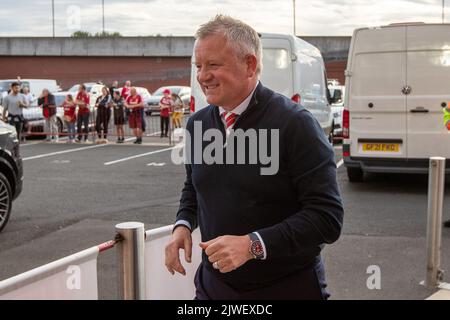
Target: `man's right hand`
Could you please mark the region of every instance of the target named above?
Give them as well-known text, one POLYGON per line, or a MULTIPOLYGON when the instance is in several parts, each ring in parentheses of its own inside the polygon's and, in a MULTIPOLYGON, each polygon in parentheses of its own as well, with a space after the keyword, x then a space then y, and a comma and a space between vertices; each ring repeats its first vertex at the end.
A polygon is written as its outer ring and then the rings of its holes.
POLYGON ((165 263, 166 267, 171 274, 174 275, 175 271, 183 275, 186 275, 186 272, 184 268, 181 263, 180 258, 179 250, 184 248, 185 254, 185 258, 186 262, 191 263, 192 247, 192 239, 190 230, 184 226, 178 226, 173 232, 171 239, 169 243, 165 249, 165 263))

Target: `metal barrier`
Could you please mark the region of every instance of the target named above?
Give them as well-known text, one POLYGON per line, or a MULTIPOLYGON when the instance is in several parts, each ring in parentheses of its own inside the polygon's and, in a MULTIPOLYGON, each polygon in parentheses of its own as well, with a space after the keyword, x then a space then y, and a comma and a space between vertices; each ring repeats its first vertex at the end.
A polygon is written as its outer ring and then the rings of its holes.
POLYGON ((426 244, 427 269, 425 281, 420 283, 430 288, 449 288, 449 285, 443 282, 444 273, 441 269, 441 245, 442 223, 442 217, 445 182, 445 175, 446 159, 442 157, 432 157, 429 161, 429 175, 428 198, 427 238, 426 244))
POLYGON ((118 268, 119 290, 119 299, 126 300, 145 300, 145 296, 144 245, 144 224, 137 222, 129 222, 116 225, 116 232, 121 236, 122 240, 117 246, 118 250, 117 258, 118 268))
MULTIPOLYGON (((170 145, 173 145, 172 137, 175 128, 174 128, 172 116, 169 119, 167 137, 161 137, 161 119, 158 113, 154 112, 150 114, 144 108, 142 120, 143 137, 152 138, 158 138, 156 141, 170 145)), ((24 139, 34 136, 44 136, 51 134, 49 132, 45 132, 44 119, 30 121, 29 125, 25 127, 22 136, 24 139)), ((89 120, 88 141, 95 143, 102 139, 104 132, 97 132, 97 116, 98 112, 97 108, 93 108, 89 115, 89 120)), ((65 137, 69 136, 66 125, 63 118, 63 114, 57 114, 58 134, 59 137, 65 137)), ((108 130, 107 135, 111 140, 111 137, 118 137, 117 127, 114 123, 114 116, 111 110, 108 121, 108 130)), ((128 116, 125 116, 125 121, 123 126, 124 136, 128 138, 134 137, 133 130, 129 127, 128 116)), ((181 121, 182 127, 185 127, 189 114, 183 114, 181 121)), ((42 113, 40 109, 35 111, 41 113, 34 116, 38 118, 42 113)), ((75 123, 76 130, 75 137, 78 137, 77 124, 75 123)))
POLYGON ((57 299, 80 300, 94 300, 98 299, 97 277, 97 258, 100 253, 109 249, 115 245, 116 241, 109 241, 97 246, 90 248, 39 267, 0 282, 0 300, 11 299, 20 299, 24 300, 33 299, 57 299))
POLYGON ((186 276, 177 275, 173 276, 167 271, 164 264, 165 256, 164 248, 170 238, 173 226, 171 225, 144 232, 144 224, 137 222, 129 222, 116 225, 116 235, 115 239, 82 251, 26 272, 0 282, 0 300, 9 299, 98 299, 97 276, 97 258, 100 253, 116 246, 117 250, 117 267, 119 284, 118 299, 134 299, 138 300, 149 299, 193 299, 195 295, 194 278, 195 273, 201 261, 200 236, 198 229, 192 233, 193 241, 192 260, 190 264, 184 263, 187 272, 186 276))

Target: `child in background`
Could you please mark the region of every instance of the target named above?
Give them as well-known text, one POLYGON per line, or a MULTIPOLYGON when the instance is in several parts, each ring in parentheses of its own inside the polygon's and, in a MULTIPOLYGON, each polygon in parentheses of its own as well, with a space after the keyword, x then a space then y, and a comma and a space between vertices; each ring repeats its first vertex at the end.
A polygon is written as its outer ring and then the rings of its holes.
POLYGON ((160 101, 159 105, 160 107, 160 111, 161 133, 161 138, 164 137, 168 137, 168 131, 170 115, 170 111, 173 105, 173 101, 171 97, 171 92, 168 88, 163 91, 164 96, 160 101))
POLYGON ((124 100, 121 96, 121 93, 118 91, 114 91, 114 97, 112 103, 113 105, 114 123, 116 127, 117 133, 117 143, 124 143, 124 131, 123 127, 125 119, 124 114, 124 100))
POLYGON ((64 110, 64 121, 68 131, 68 136, 69 140, 67 142, 72 144, 75 140, 75 135, 76 113, 76 105, 74 101, 72 94, 68 94, 64 102, 63 102, 62 106, 64 110))

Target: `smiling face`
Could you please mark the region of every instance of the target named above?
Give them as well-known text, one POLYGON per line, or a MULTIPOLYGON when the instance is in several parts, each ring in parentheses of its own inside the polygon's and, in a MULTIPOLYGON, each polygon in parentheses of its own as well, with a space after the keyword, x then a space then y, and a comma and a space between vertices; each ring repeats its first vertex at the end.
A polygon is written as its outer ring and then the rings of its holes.
POLYGON ((194 53, 195 55, 195 63, 197 70, 197 79, 206 97, 207 103, 222 107, 227 110, 231 110, 238 106, 251 92, 256 85, 257 81, 256 71, 257 61, 255 55, 249 55, 244 58, 237 55, 233 47, 228 45, 225 36, 218 34, 205 37, 196 41, 194 53))

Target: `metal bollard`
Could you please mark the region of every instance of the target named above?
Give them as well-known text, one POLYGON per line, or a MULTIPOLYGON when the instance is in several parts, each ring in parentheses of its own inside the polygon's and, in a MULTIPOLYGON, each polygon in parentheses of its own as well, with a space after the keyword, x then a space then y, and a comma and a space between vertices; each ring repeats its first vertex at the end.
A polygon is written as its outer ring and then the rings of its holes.
POLYGON ((119 299, 124 300, 145 300, 145 280, 144 257, 144 241, 145 235, 144 224, 139 222, 127 222, 116 225, 116 232, 123 238, 117 245, 118 273, 119 285, 118 289, 119 295, 119 299))
POLYGON ((425 286, 432 288, 438 287, 443 279, 443 272, 440 268, 441 235, 442 229, 442 217, 444 192, 445 170, 445 165, 446 159, 442 157, 431 157, 429 164, 429 176, 428 199, 427 241, 427 272, 425 282, 425 286))

